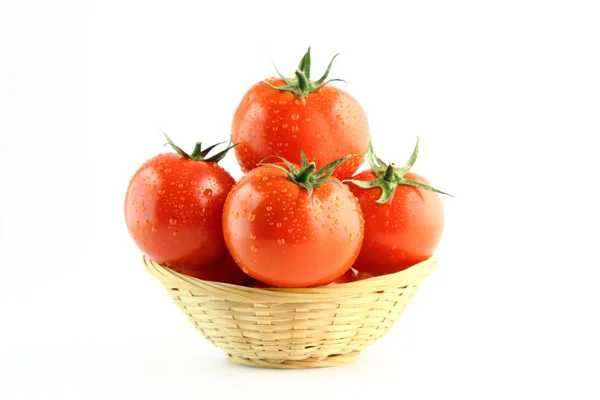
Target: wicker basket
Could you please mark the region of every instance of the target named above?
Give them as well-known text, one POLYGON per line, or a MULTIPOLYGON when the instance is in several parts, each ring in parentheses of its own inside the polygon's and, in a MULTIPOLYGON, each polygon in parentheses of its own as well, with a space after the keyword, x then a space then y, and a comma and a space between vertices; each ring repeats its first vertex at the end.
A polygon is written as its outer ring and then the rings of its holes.
POLYGON ((144 257, 143 263, 148 272, 160 281, 176 304, 202 334, 212 343, 225 351, 233 362, 258 367, 283 368, 304 368, 334 366, 350 363, 365 348, 386 334, 411 301, 420 284, 437 266, 437 259, 433 257, 406 270, 397 273, 344 284, 312 288, 292 289, 260 289, 200 280, 174 271, 144 257))

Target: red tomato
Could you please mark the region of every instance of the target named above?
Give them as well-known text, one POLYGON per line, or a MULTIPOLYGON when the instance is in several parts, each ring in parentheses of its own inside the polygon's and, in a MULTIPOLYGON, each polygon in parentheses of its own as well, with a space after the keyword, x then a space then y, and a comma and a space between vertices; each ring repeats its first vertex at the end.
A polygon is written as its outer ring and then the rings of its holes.
POLYGON ((269 156, 276 155, 281 156, 296 164, 300 163, 299 152, 301 150, 320 167, 349 154, 354 156, 336 170, 332 176, 342 179, 350 177, 359 167, 369 146, 370 134, 367 117, 360 104, 351 96, 341 89, 325 84, 329 69, 325 73, 324 77, 315 82, 310 81, 310 47, 293 80, 272 78, 254 85, 244 96, 234 115, 232 126, 232 141, 239 144, 235 149, 236 156, 243 172, 251 171, 260 161, 269 156))
MULTIPOLYGON (((335 167, 330 165, 314 173, 315 166, 304 158, 300 170, 288 162, 289 172, 279 165, 263 165, 249 172, 234 186, 227 199, 223 215, 223 226, 226 244, 238 265, 252 277, 269 285, 280 287, 307 287, 327 284, 345 273, 351 266, 357 256, 361 246, 363 234, 363 222, 361 210, 355 198, 347 188, 329 175, 335 167)), ((346 158, 331 164, 340 165, 346 158)))
POLYGON ((386 165, 369 150, 369 160, 373 169, 361 172, 348 182, 356 183, 349 187, 357 197, 363 211, 365 220, 365 236, 363 246, 355 265, 358 270, 376 275, 388 274, 403 270, 432 256, 440 240, 443 231, 444 217, 442 202, 438 193, 444 193, 432 188, 426 180, 417 174, 408 171, 416 159, 418 152, 418 142, 410 161, 402 168, 395 168, 394 164, 386 165))
POLYGON ((172 268, 176 271, 203 280, 240 285, 244 285, 249 282, 252 278, 243 272, 237 265, 229 253, 226 257, 200 270, 192 269, 172 268))
POLYGON ((128 229, 138 247, 150 258, 166 266, 196 269, 209 265, 228 254, 222 234, 222 212, 226 197, 235 181, 217 162, 225 155, 224 151, 203 161, 205 154, 197 143, 196 149, 190 156, 177 147, 179 154, 161 154, 145 162, 137 171, 129 183, 125 200, 125 218, 128 229))

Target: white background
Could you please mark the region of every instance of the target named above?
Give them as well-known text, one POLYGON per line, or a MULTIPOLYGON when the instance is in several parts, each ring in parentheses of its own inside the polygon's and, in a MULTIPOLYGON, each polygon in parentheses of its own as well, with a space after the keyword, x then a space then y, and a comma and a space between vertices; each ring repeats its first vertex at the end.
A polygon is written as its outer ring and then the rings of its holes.
MULTIPOLYGON (((198 2, 162 1, 37 2, 8 0, 0 4, 0 399, 90 399, 241 398, 328 399, 346 396, 415 399, 473 399, 598 398, 599 352, 598 305, 599 184, 598 137, 600 133, 600 11, 595 1, 484 1, 352 2, 198 2), (341 86, 361 102, 369 117, 374 143, 383 159, 405 162, 418 135, 422 151, 414 170, 457 198, 444 198, 447 228, 438 252, 441 268, 425 282, 412 305, 388 336, 364 352, 356 364, 332 369, 293 371, 258 370, 230 364, 221 351, 204 341, 140 265, 140 254, 128 236, 123 219, 123 199, 129 178, 143 161, 165 150, 159 128, 187 149, 197 140, 212 142, 228 139, 233 111, 249 86, 275 74, 268 53, 290 74, 309 44, 313 46, 313 76, 323 70, 332 55, 341 50, 331 75, 348 81, 341 86)), ((237 179, 241 175, 232 156, 223 163, 237 179)))

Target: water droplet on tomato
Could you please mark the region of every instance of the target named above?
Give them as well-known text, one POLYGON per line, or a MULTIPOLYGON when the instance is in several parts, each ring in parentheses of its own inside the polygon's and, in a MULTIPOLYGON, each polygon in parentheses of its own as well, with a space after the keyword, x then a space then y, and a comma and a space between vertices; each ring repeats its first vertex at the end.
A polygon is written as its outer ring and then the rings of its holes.
POLYGON ((140 225, 140 221, 138 219, 136 222, 137 227, 138 226, 140 225))
POLYGON ((144 226, 149 226, 149 220, 145 220, 144 222, 144 226))
POLYGON ((178 231, 174 231, 173 234, 173 236, 178 236, 179 234, 179 232, 178 231))
POLYGON ((243 209, 241 212, 241 216, 244 217, 245 216, 247 212, 246 209, 243 209))
POLYGON ((284 124, 283 123, 282 128, 287 129, 288 128, 288 124, 284 124))
POLYGON ((267 181, 269 178, 266 176, 265 175, 262 179, 263 181, 267 181))
POLYGON ((239 213, 237 212, 234 213, 234 218, 237 219, 239 218, 239 213))
POLYGON ((271 211, 272 210, 272 206, 267 206, 266 209, 267 211, 271 211))
POLYGON ((252 245, 250 249, 251 249, 252 252, 257 252, 258 250, 256 246, 252 245))
POLYGON ((336 116, 337 121, 338 120, 342 120, 342 115, 338 114, 336 116))
POLYGON ((299 128, 297 125, 293 125, 291 128, 291 131, 294 132, 298 132, 299 128))
POLYGON ((250 236, 252 240, 255 240, 256 238, 256 236, 254 235, 252 235, 250 236))
POLYGON ((162 195, 166 193, 166 191, 161 189, 159 189, 158 192, 159 195, 162 195))
POLYGON ((355 237, 354 234, 350 233, 349 237, 350 241, 353 241, 355 237))
POLYGON ((271 129, 275 132, 279 131, 278 130, 278 127, 274 127, 271 129))
POLYGON ((335 225, 339 225, 339 221, 337 218, 334 223, 335 225))
POLYGON ((158 230, 159 229, 155 226, 152 227, 152 232, 157 232, 158 230))
POLYGON ((211 189, 205 189, 203 193, 206 198, 211 198, 213 194, 211 189))
POLYGON ((277 109, 275 110, 272 111, 274 112, 272 113, 277 114, 281 111, 277 109))
POLYGON ((163 171, 166 173, 170 173, 172 170, 169 168, 167 168, 163 171))
POLYGON ((300 116, 298 113, 294 113, 296 114, 291 114, 291 119, 294 120, 299 120, 300 116))
POLYGON ((253 213, 251 213, 248 219, 249 219, 250 222, 252 222, 256 219, 256 215, 253 213))
POLYGON ((173 225, 177 224, 177 220, 172 218, 170 218, 169 221, 170 224, 173 225))
POLYGON ((283 238, 278 238, 277 240, 278 244, 282 245, 285 244, 285 239, 283 238))
POLYGON ((292 233, 293 230, 291 228, 287 230, 289 232, 287 233, 292 233))
POLYGON ((282 223, 279 222, 275 225, 279 228, 282 226, 282 223))
POLYGON ((385 221, 384 224, 385 227, 388 227, 389 225, 389 221, 385 221))

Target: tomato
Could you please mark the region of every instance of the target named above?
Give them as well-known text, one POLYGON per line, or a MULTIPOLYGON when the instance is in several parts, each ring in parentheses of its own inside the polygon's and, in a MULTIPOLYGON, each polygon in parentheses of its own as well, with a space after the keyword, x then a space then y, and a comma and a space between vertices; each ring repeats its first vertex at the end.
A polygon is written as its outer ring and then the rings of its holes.
POLYGON ((283 77, 268 79, 255 85, 245 94, 234 115, 232 126, 232 141, 239 144, 235 149, 236 156, 243 172, 251 171, 262 159, 272 155, 282 156, 296 164, 300 163, 299 153, 301 149, 319 168, 350 153, 354 156, 338 168, 332 176, 342 179, 349 178, 361 165, 369 145, 370 135, 367 117, 360 104, 350 95, 341 89, 325 84, 333 58, 323 77, 317 81, 310 81, 310 47, 296 72, 296 78, 291 80, 283 77))
POLYGON ((227 253, 222 232, 222 212, 226 197, 235 181, 217 162, 224 156, 227 150, 205 160, 207 153, 198 142, 193 153, 189 155, 166 139, 177 150, 178 154, 171 153, 161 154, 147 161, 139 168, 130 181, 125 200, 125 218, 128 229, 138 247, 149 257, 165 266, 192 269, 202 268, 224 257, 227 253))
POLYGON ((252 278, 243 272, 237 265, 231 256, 228 254, 223 258, 208 266, 202 269, 195 269, 173 268, 176 271, 202 280, 241 285, 247 284, 252 278))
POLYGON ((428 181, 415 173, 409 172, 418 155, 418 141, 410 161, 402 168, 395 168, 395 164, 386 165, 369 150, 369 159, 372 169, 360 173, 347 182, 355 183, 349 187, 357 197, 363 211, 365 220, 365 234, 363 246, 355 265, 356 269, 376 275, 387 274, 403 270, 432 256, 441 238, 444 222, 444 215, 442 202, 438 193, 447 194, 431 187, 428 181))
POLYGON ((362 243, 364 222, 358 202, 346 186, 330 176, 336 166, 350 157, 336 161, 315 172, 315 163, 309 163, 303 154, 300 169, 285 160, 288 170, 276 164, 263 165, 249 172, 232 189, 226 201, 223 216, 223 228, 227 247, 237 263, 244 271, 257 280, 276 287, 307 287, 327 284, 345 273, 352 265, 358 254, 362 243))

